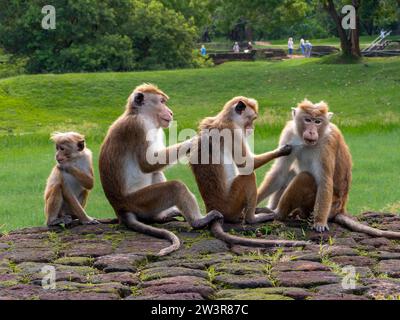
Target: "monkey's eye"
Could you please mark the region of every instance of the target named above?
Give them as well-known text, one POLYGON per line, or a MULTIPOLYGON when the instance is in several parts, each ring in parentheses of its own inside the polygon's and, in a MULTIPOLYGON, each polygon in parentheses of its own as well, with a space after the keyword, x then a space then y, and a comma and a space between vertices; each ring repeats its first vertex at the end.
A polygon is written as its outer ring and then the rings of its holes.
POLYGON ((164 104, 166 104, 166 100, 165 99, 161 99, 161 103, 164 104))
POLYGON ((322 124, 322 120, 317 119, 316 121, 315 119, 315 124, 319 125, 322 124))
POLYGON ((309 118, 305 118, 304 120, 306 123, 310 123, 313 121, 309 118))

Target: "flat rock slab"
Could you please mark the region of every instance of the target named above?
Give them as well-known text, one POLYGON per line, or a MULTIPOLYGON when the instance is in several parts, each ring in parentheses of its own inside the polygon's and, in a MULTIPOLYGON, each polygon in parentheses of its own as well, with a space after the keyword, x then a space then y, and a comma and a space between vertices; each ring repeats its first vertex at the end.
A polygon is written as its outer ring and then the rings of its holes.
MULTIPOLYGON (((292 240, 311 240, 311 244, 303 248, 251 248, 227 244, 214 238, 208 230, 194 231, 185 222, 173 222, 160 226, 177 234, 182 243, 180 250, 166 257, 157 257, 158 252, 169 245, 168 241, 136 233, 116 225, 75 226, 69 229, 40 227, 13 231, 0 236, 0 300, 203 300, 207 299, 228 300, 356 300, 397 299, 400 295, 400 242, 381 238, 373 238, 364 234, 352 232, 332 223, 330 233, 322 235, 310 231, 304 222, 294 221, 286 224, 272 223, 247 226, 241 225, 224 225, 225 230, 253 238, 268 229, 267 239, 284 239, 286 234, 292 240), (349 271, 354 266, 354 279, 349 271)), ((400 216, 369 212, 360 217, 363 223, 396 231, 400 231, 400 216)))

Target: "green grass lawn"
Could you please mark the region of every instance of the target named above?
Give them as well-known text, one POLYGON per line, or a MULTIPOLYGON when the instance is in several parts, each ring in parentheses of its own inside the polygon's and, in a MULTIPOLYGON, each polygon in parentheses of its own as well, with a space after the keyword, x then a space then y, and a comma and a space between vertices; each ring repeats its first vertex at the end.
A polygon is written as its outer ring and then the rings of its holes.
MULTIPOLYGON (((352 151, 354 162, 354 178, 349 209, 354 215, 369 210, 400 211, 399 165, 400 153, 400 58, 366 60, 365 64, 349 65, 328 65, 317 59, 272 62, 230 63, 211 69, 164 71, 160 72, 110 73, 23 76, 0 80, 0 229, 8 230, 26 226, 42 225, 44 221, 42 195, 47 177, 54 163, 54 149, 49 140, 49 133, 56 130, 76 130, 87 135, 89 147, 93 150, 96 170, 96 186, 90 197, 88 213, 96 217, 113 217, 113 212, 105 200, 98 176, 97 163, 99 147, 108 127, 122 112, 127 98, 134 87, 143 82, 152 82, 157 84, 171 96, 170 105, 180 128, 196 128, 199 121, 204 117, 216 114, 226 101, 237 95, 247 95, 259 100, 261 108, 256 137, 256 151, 261 152, 275 148, 280 131, 290 116, 290 108, 305 97, 315 101, 323 99, 327 101, 336 115, 334 121, 341 126, 352 151)), ((182 179, 202 202, 189 169, 184 166, 178 166, 167 170, 168 179, 182 179)), ((260 182, 267 168, 257 172, 260 182)))

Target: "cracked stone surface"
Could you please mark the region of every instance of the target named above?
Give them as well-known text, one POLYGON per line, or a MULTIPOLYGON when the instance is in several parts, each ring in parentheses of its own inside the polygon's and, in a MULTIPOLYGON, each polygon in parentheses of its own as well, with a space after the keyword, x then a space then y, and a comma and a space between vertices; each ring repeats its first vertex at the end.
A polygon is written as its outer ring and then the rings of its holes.
MULTIPOLYGON (((38 227, 14 231, 0 236, 0 300, 223 300, 363 300, 400 299, 400 241, 371 237, 345 229, 333 224, 329 233, 322 236, 310 231, 303 222, 278 223, 250 226, 227 225, 225 228, 243 236, 255 237, 261 233, 266 239, 311 240, 311 244, 303 248, 275 248, 261 249, 238 246, 230 246, 214 238, 209 231, 193 231, 183 222, 171 222, 161 226, 176 233, 182 242, 181 249, 167 257, 157 257, 156 253, 170 244, 166 241, 135 233, 117 225, 76 226, 70 229, 38 227), (55 287, 48 286, 49 270, 55 270, 55 287), (354 277, 347 271, 349 266, 353 267, 354 277)), ((359 218, 365 223, 386 230, 400 231, 400 216, 392 214, 366 213, 359 218)))

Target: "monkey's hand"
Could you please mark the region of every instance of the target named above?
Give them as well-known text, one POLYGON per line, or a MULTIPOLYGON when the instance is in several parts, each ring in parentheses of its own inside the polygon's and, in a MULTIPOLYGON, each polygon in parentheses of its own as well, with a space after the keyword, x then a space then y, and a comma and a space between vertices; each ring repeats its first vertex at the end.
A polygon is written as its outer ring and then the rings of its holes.
POLYGON ((72 167, 70 164, 58 164, 57 167, 60 171, 68 173, 71 171, 72 167))
POLYGON ((291 154, 293 150, 293 147, 290 145, 286 145, 282 147, 278 149, 277 148, 277 152, 280 157, 285 156, 287 156, 291 154))
POLYGON ((330 230, 328 225, 327 224, 319 223, 314 223, 312 227, 312 229, 319 233, 329 232, 329 230, 330 230))

